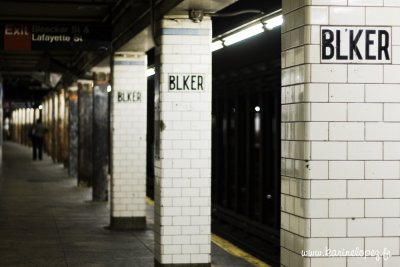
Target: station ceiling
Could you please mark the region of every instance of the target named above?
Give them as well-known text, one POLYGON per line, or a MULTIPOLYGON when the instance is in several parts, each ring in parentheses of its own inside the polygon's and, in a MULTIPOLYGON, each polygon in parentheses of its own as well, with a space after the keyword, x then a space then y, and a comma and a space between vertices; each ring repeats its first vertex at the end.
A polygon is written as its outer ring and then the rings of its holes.
MULTIPOLYGON (((0 39, 4 39, 6 33, 23 34, 25 30, 23 26, 29 25, 30 31, 44 27, 50 27, 47 32, 51 33, 51 27, 62 27, 67 26, 68 32, 79 26, 78 32, 88 27, 90 30, 99 33, 90 36, 94 43, 88 47, 70 47, 65 49, 61 46, 56 49, 40 45, 40 42, 32 43, 30 47, 16 50, 8 49, 5 43, 0 49, 0 74, 2 75, 6 101, 32 101, 38 99, 54 86, 49 77, 49 73, 66 73, 72 77, 84 77, 88 70, 100 62, 150 25, 152 20, 160 18, 178 7, 183 11, 189 8, 205 8, 218 10, 226 6, 232 5, 225 9, 229 12, 249 8, 259 8, 266 12, 271 11, 282 4, 280 0, 160 0, 12 0, 0 1, 0 32, 0 39), (107 34, 111 45, 101 45, 101 41, 107 34)), ((215 33, 222 32, 230 27, 234 27, 241 21, 251 18, 251 15, 237 18, 223 19, 215 18, 215 33)), ((38 34, 37 39, 44 38, 42 34, 46 29, 38 34)))
MULTIPOLYGON (((94 0, 7 0, 0 2, 0 21, 4 40, 6 32, 23 31, 23 27, 27 25, 32 32, 32 25, 54 27, 66 25, 70 27, 80 26, 82 30, 88 25, 99 30, 98 36, 92 36, 92 39, 105 37, 103 32, 108 32, 113 47, 120 46, 122 42, 141 30, 138 26, 150 23, 150 10, 153 5, 157 16, 161 16, 173 7, 179 4, 182 0, 94 0)), ((49 89, 53 86, 49 80, 49 73, 69 73, 73 77, 82 77, 93 66, 108 55, 111 51, 111 46, 106 47, 100 46, 96 47, 95 41, 90 49, 77 47, 64 49, 60 46, 57 50, 50 47, 18 49, 14 51, 4 46, 0 51, 0 72, 4 78, 5 99, 26 99, 27 95, 36 98, 37 94, 44 94, 43 89, 49 89)))

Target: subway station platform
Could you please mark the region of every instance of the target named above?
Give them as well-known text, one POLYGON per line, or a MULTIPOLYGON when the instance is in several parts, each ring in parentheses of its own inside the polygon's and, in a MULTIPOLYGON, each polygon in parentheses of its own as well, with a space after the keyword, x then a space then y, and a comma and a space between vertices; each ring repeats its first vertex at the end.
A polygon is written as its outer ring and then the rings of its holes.
MULTIPOLYGON (((111 231, 107 229, 109 222, 109 208, 106 202, 91 202, 91 190, 87 188, 77 188, 76 179, 70 178, 62 166, 53 164, 50 158, 45 156, 43 161, 32 161, 30 148, 7 142, 3 146, 3 162, 1 166, 0 185, 0 266, 52 267, 63 266, 84 266, 103 267, 124 266, 137 267, 154 265, 153 246, 153 207, 148 205, 147 213, 148 219, 147 230, 141 231, 111 231)), ((240 258, 233 256, 213 243, 212 248, 212 266, 243 267, 252 265, 240 258)))

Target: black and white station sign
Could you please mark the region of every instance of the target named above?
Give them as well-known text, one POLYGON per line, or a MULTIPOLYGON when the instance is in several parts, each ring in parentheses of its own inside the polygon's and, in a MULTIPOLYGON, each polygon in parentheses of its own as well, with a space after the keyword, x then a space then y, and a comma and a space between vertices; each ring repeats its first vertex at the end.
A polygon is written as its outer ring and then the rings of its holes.
POLYGON ((168 87, 169 91, 204 91, 205 87, 205 83, 204 74, 169 74, 168 77, 168 87))
POLYGON ((321 63, 351 63, 374 64, 380 64, 391 63, 392 52, 391 41, 391 27, 359 27, 337 26, 321 26, 321 63))

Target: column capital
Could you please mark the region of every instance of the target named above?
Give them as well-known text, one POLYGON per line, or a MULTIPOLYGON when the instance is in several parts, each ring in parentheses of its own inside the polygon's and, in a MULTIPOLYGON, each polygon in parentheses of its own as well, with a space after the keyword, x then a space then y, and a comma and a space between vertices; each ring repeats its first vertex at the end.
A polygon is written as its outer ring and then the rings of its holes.
POLYGON ((114 59, 118 59, 127 58, 127 59, 134 58, 140 58, 147 55, 146 54, 144 51, 118 51, 114 53, 114 59))
POLYGON ((82 85, 86 84, 90 84, 88 85, 93 86, 93 80, 81 79, 80 78, 77 82, 78 90, 82 85))
POLYGON ((104 66, 106 67, 93 67, 91 70, 92 73, 105 73, 109 74, 111 72, 111 68, 108 66, 104 66))
POLYGON ((67 90, 70 92, 74 92, 78 91, 78 87, 77 83, 74 83, 74 84, 68 87, 67 90))
POLYGON ((91 71, 93 75, 93 80, 95 84, 100 85, 104 84, 108 84, 110 79, 111 68, 107 66, 108 67, 95 67, 91 69, 91 71))

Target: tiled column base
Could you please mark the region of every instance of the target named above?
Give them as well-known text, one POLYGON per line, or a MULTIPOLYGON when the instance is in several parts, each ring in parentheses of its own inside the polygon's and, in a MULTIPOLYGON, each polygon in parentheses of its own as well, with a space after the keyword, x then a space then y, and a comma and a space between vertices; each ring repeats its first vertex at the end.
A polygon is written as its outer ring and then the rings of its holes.
POLYGON ((114 230, 141 230, 146 228, 146 217, 111 217, 111 223, 110 228, 114 230))
POLYGON ((211 267, 211 263, 207 263, 189 264, 165 264, 159 263, 155 258, 154 265, 156 267, 211 267))

